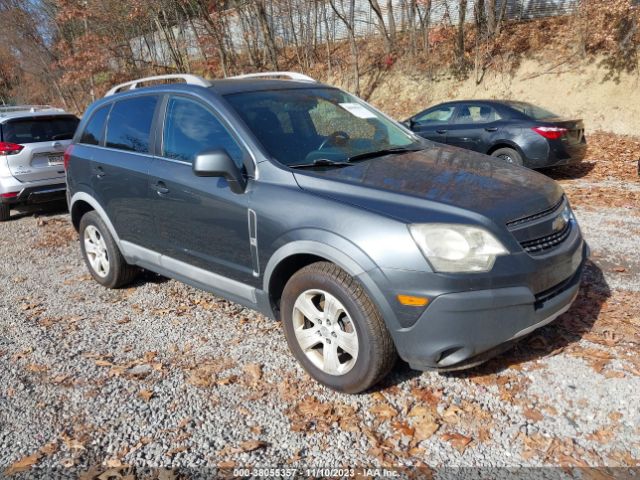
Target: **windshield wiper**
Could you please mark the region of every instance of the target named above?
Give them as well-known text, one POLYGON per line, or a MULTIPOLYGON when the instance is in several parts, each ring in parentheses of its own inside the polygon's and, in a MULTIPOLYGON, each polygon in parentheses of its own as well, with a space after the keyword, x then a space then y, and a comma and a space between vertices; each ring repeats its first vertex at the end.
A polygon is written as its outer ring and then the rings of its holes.
POLYGON ((350 162, 383 156, 388 154, 413 152, 422 150, 422 148, 418 148, 414 147, 413 148, 405 147, 395 147, 393 148, 389 148, 357 154, 352 156, 347 159, 350 162))
POLYGON ((287 165, 291 168, 299 169, 319 167, 327 166, 336 167, 340 167, 349 166, 352 164, 348 162, 339 161, 335 161, 324 158, 319 158, 321 159, 317 159, 310 163, 287 165))

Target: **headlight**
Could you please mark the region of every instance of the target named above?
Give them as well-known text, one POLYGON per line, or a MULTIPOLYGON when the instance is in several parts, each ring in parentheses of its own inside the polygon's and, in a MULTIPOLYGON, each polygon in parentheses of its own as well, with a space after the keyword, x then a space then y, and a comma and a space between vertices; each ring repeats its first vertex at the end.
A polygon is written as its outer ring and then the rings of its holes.
POLYGON ((470 272, 486 272, 491 270, 498 255, 509 254, 506 249, 491 233, 480 227, 452 224, 415 224, 409 226, 411 234, 417 244, 435 271, 451 273, 470 272))

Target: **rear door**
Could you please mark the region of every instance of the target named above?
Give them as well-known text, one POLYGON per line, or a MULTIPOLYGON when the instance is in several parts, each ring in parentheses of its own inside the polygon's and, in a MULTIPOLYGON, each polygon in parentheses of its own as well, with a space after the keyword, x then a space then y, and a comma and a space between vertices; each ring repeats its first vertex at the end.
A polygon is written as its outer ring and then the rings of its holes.
POLYGON ((152 133, 156 109, 159 103, 159 95, 141 95, 115 101, 109 113, 106 125, 104 145, 93 149, 91 160, 91 187, 115 228, 121 240, 125 240, 138 245, 149 247, 153 244, 153 223, 148 182, 149 169, 153 158, 151 148, 153 141, 152 133))
POLYGON ((491 106, 480 103, 466 103, 460 105, 453 121, 448 127, 447 138, 447 143, 458 147, 483 153, 487 152, 501 128, 501 117, 497 111, 491 106))
POLYGON ((425 111, 412 118, 412 130, 424 138, 441 143, 447 143, 447 133, 450 121, 453 119, 456 108, 456 105, 441 105, 425 111))
POLYGON ((24 117, 5 120, 1 127, 2 141, 5 149, 8 166, 11 173, 16 179, 22 182, 35 182, 49 180, 59 180, 64 183, 63 154, 75 132, 79 121, 74 115, 39 115, 41 116, 24 117))

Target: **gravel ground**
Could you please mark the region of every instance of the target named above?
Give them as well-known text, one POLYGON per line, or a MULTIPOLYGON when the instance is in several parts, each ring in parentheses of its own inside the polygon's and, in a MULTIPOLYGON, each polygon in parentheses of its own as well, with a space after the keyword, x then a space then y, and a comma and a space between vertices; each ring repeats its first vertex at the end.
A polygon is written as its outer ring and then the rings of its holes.
MULTIPOLYGON (((0 226, 0 471, 9 474, 23 470, 36 476, 51 475, 51 468, 70 476, 89 471, 87 478, 132 467, 163 467, 193 474, 206 467, 235 467, 447 466, 500 467, 560 465, 569 466, 640 466, 640 361, 636 353, 640 338, 638 238, 640 223, 637 208, 612 208, 602 204, 573 204, 593 254, 581 292, 573 308, 557 321, 526 338, 512 350, 474 370, 456 374, 416 373, 401 363, 378 390, 363 395, 341 395, 311 382, 289 353, 279 324, 241 307, 172 280, 146 273, 130 288, 109 292, 90 279, 81 259, 76 237, 63 211, 18 216, 0 226)), ((589 189, 589 179, 581 178, 573 187, 589 189)), ((571 193, 572 181, 561 181, 571 193)))

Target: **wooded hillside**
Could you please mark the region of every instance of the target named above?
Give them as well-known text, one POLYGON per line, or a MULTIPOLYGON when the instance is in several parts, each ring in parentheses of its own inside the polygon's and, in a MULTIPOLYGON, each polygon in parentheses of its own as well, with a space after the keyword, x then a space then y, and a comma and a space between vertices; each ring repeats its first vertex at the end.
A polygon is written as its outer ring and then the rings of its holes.
POLYGON ((552 61, 597 56, 610 73, 610 79, 638 68, 639 11, 633 0, 576 0, 570 14, 536 19, 517 17, 509 6, 514 0, 357 0, 189 0, 0 0, 0 101, 7 103, 52 103, 80 112, 91 100, 103 94, 114 82, 156 73, 173 72, 195 72, 211 78, 251 71, 293 69, 325 78, 341 74, 350 90, 367 98, 375 90, 380 73, 399 69, 424 75, 424 82, 435 81, 442 72, 480 83, 493 68, 516 68, 521 58, 546 56, 552 61), (363 18, 357 10, 365 3, 370 16, 363 18))

